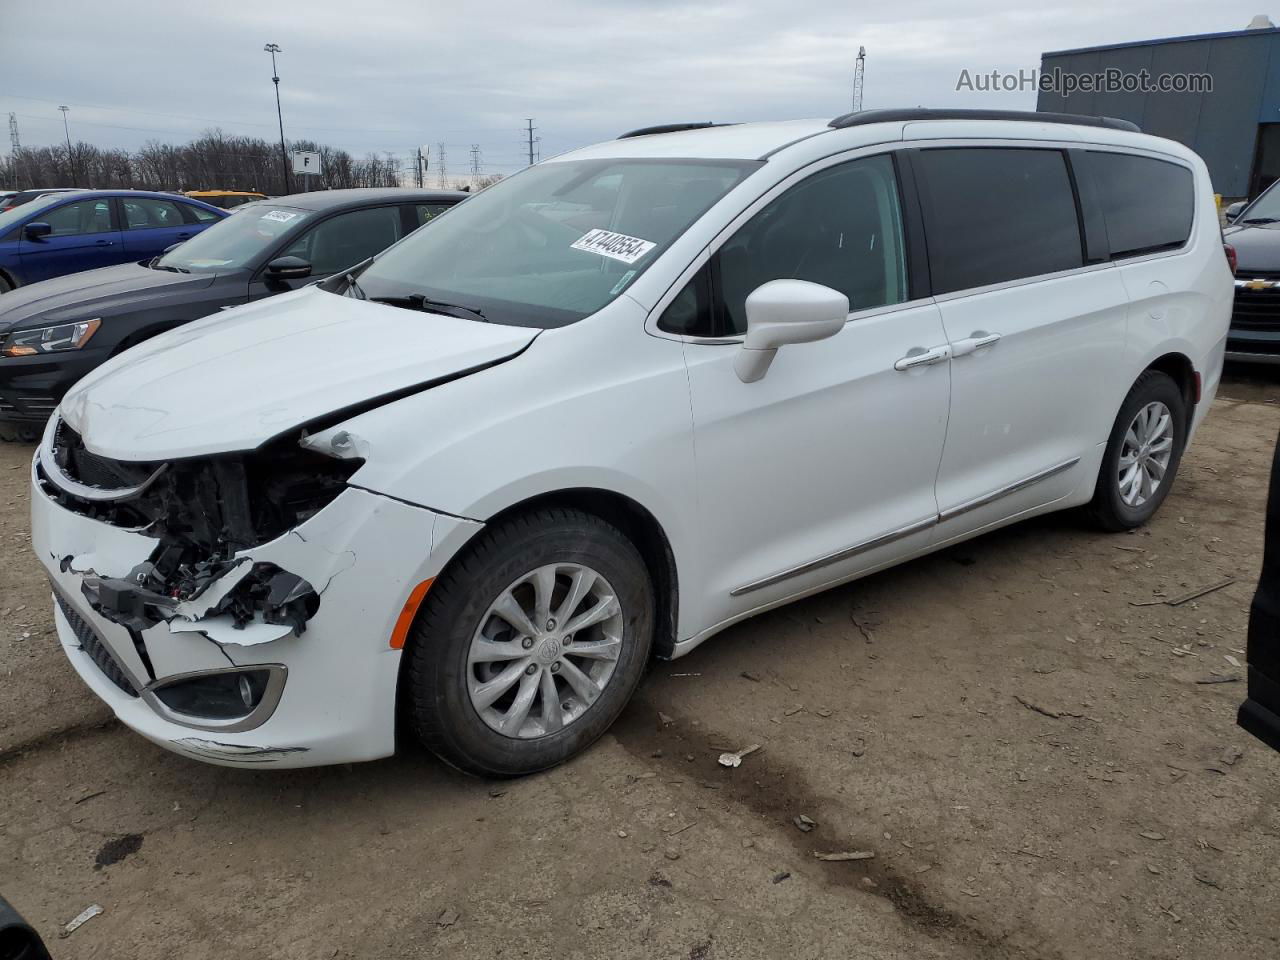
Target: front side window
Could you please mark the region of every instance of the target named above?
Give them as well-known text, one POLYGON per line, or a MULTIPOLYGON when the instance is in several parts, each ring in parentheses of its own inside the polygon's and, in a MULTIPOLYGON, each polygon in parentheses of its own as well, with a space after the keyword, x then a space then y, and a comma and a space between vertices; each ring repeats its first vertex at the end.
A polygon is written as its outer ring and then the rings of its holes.
POLYGON ((1074 193, 1062 151, 1020 148, 936 148, 919 150, 914 159, 921 190, 933 292, 941 294, 1082 267, 1083 253, 1074 193))
POLYGON ((847 162, 812 175, 761 209, 720 248, 708 269, 699 273, 665 310, 658 326, 671 332, 693 335, 734 336, 747 332, 745 302, 750 293, 766 282, 779 279, 798 279, 820 284, 845 293, 854 312, 906 301, 908 293, 901 210, 893 159, 886 154, 847 162))
POLYGON ((150 198, 131 198, 122 200, 127 229, 150 229, 182 226, 184 222, 180 209, 175 202, 150 198))
POLYGON ((417 231, 377 259, 359 278, 359 286, 369 298, 408 305, 426 298, 479 311, 491 322, 534 327, 559 327, 593 314, 620 295, 692 223, 760 164, 756 161, 677 159, 607 159, 554 161, 536 165, 471 197, 426 230, 417 231))
POLYGON ((35 217, 35 222, 43 221, 51 226, 51 236, 69 236, 102 233, 112 230, 109 201, 104 199, 79 201, 62 206, 35 217))
POLYGON ((289 248, 284 254, 299 257, 311 263, 313 276, 329 275, 353 266, 380 252, 398 240, 401 235, 401 221, 399 207, 390 206, 348 212, 335 216, 316 225, 289 248))
POLYGON ((1181 246, 1189 238, 1194 212, 1194 191, 1191 170, 1177 164, 1128 154, 1091 151, 1082 154, 1082 162, 1088 175, 1092 175, 1105 221, 1111 256, 1115 258, 1138 255, 1181 246))

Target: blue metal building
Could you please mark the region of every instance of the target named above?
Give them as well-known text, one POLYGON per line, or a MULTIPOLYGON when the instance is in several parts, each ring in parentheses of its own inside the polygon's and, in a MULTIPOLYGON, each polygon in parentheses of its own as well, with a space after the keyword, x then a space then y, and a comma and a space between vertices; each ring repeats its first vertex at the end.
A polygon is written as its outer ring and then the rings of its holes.
POLYGON ((1094 75, 1113 69, 1132 76, 1144 71, 1153 79, 1166 75, 1208 74, 1213 88, 1204 92, 1075 91, 1069 94, 1040 90, 1037 110, 1118 117, 1135 122, 1145 132, 1175 140, 1193 148, 1207 163, 1216 192, 1230 198, 1253 196, 1280 177, 1280 28, 1271 27, 1042 53, 1042 76, 1058 68, 1063 74, 1094 75))

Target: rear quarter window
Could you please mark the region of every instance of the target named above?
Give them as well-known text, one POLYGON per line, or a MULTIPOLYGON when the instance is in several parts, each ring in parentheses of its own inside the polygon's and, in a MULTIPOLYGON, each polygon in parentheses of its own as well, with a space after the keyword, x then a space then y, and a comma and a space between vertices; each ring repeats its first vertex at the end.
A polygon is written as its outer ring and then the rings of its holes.
POLYGON ((922 187, 922 201, 934 294, 941 294, 1082 267, 1083 253, 1075 197, 1063 152, 1051 148, 924 148, 914 155, 912 162, 922 187))
POLYGON ((1189 239, 1194 213, 1194 191, 1192 171, 1178 164, 1130 154, 1090 151, 1081 155, 1084 172, 1093 178, 1105 221, 1111 257, 1115 259, 1179 247, 1189 239))

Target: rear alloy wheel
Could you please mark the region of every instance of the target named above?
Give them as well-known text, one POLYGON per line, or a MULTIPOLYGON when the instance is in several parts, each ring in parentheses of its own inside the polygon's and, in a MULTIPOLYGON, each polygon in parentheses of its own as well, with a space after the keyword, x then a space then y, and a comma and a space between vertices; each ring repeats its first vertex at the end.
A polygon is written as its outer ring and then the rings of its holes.
POLYGON ((1186 409, 1182 392, 1169 376, 1150 369, 1141 376, 1130 391, 1117 417, 1103 457, 1094 498, 1088 509, 1098 525, 1109 531, 1133 529, 1147 522, 1169 493, 1179 464, 1186 437, 1186 409))
POLYGON ((612 724, 638 685, 652 646, 654 598, 647 570, 636 548, 617 529, 593 515, 553 507, 513 518, 483 531, 433 584, 413 629, 402 673, 402 702, 418 735, 431 750, 459 769, 484 776, 517 776, 552 767, 586 748, 612 724))

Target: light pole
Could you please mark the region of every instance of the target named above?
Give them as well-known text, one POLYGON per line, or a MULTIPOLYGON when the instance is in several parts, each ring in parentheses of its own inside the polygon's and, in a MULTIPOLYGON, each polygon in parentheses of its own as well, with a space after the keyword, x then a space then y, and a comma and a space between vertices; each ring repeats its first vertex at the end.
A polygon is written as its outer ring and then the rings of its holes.
POLYGON ((283 129, 283 125, 279 91, 279 78, 276 66, 276 53, 281 52, 280 45, 273 43, 269 43, 264 46, 264 51, 271 53, 273 74, 272 78, 275 89, 280 136, 283 180, 286 195, 291 192, 288 169, 288 160, 283 129))
POLYGON ((73 181, 76 179, 74 167, 67 115, 69 111, 69 107, 61 104, 58 108, 62 113, 64 121, 64 130, 68 152, 68 166, 73 181))

